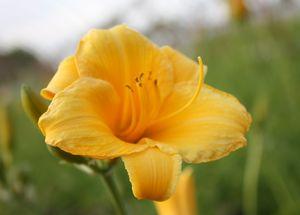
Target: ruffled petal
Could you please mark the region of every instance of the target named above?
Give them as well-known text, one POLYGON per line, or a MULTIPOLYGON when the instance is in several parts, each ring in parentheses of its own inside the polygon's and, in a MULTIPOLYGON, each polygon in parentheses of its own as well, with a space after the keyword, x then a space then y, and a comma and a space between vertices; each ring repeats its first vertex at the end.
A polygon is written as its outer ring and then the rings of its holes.
POLYGON ((78 79, 78 72, 76 67, 75 58, 74 56, 70 56, 63 60, 60 64, 57 71, 52 79, 49 83, 47 87, 41 90, 41 95, 45 98, 51 100, 54 96, 54 95, 68 86, 72 83, 77 79, 78 79))
POLYGON ((178 184, 177 185, 176 190, 172 196, 167 200, 162 202, 155 202, 155 206, 159 215, 195 215, 197 214, 196 193, 196 188, 192 168, 186 168, 182 173, 179 178, 178 184))
POLYGON ((122 105, 119 132, 122 138, 128 141, 136 141, 140 137, 144 130, 146 125, 151 119, 155 118, 162 102, 172 90, 173 86, 173 68, 167 56, 154 44, 142 35, 124 25, 120 25, 107 30, 91 30, 81 41, 76 53, 76 60, 78 67, 80 76, 87 76, 101 79, 107 81, 112 84, 120 96, 122 105))
POLYGON ((174 83, 183 82, 189 82, 189 81, 193 82, 197 82, 197 79, 199 68, 198 64, 178 51, 173 49, 169 46, 165 46, 160 49, 168 56, 168 57, 173 66, 174 76, 174 83))
MULTIPOLYGON (((160 48, 168 57, 171 63, 172 63, 174 75, 174 83, 186 82, 197 83, 198 79, 199 71, 199 66, 197 63, 178 51, 168 46, 164 46, 160 48)), ((207 71, 207 67, 205 65, 204 67, 204 75, 205 77, 207 71)))
POLYGON ((124 91, 125 85, 131 85, 132 89, 138 87, 138 83, 136 83, 136 78, 140 78, 145 82, 149 79, 153 80, 157 79, 159 86, 160 92, 163 96, 169 93, 173 85, 173 77, 172 66, 169 62, 167 57, 162 53, 158 47, 142 35, 124 25, 120 25, 107 30, 91 30, 81 41, 76 54, 80 75, 89 76, 106 80, 114 85, 118 92, 124 91))
MULTIPOLYGON (((246 141, 244 135, 247 131, 251 123, 251 117, 246 110, 235 97, 231 95, 204 84, 198 97, 189 108, 173 117, 162 122, 150 126, 145 133, 145 136, 160 142, 168 144, 176 148, 186 162, 193 163, 207 162, 218 159, 227 155, 231 152, 245 145, 246 141)), ((172 99, 169 100, 170 104, 166 103, 166 106, 171 105, 176 105, 176 99, 180 102, 186 98, 190 97, 189 93, 194 91, 188 88, 195 88, 195 86, 189 85, 178 85, 178 89, 174 91, 172 99)))
POLYGON ((134 194, 136 198, 141 199, 148 199, 157 201, 161 201, 165 200, 170 197, 173 192, 174 192, 178 177, 181 171, 181 157, 177 154, 170 154, 163 152, 156 147, 150 147, 144 151, 126 156, 122 157, 126 169, 129 175, 130 180, 132 185, 132 189, 134 194))
POLYGON ((58 147, 63 150, 72 154, 85 156, 102 159, 108 159, 140 151, 146 148, 146 145, 141 145, 127 143, 115 137, 113 132, 114 124, 118 122, 116 118, 119 107, 119 98, 113 88, 109 83, 102 80, 90 78, 80 78, 64 90, 58 93, 53 99, 46 113, 41 116, 39 120, 39 126, 45 136, 45 140, 47 144, 58 147))

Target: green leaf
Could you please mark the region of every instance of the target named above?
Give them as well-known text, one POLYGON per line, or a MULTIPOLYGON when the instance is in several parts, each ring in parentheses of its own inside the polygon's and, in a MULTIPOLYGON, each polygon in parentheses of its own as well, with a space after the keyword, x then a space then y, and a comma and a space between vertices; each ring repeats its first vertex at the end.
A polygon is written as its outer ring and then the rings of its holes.
MULTIPOLYGON (((22 84, 21 91, 21 100, 23 108, 28 117, 33 121, 36 126, 37 124, 39 119, 42 114, 47 110, 48 106, 39 95, 34 92, 29 86, 23 85, 22 84)), ((86 163, 86 159, 83 157, 75 155, 73 155, 62 150, 57 147, 52 147, 54 146, 47 145, 47 148, 52 155, 70 163, 79 164, 86 163)))
POLYGON ((31 89, 29 86, 23 85, 21 88, 21 100, 23 108, 28 117, 35 123, 37 124, 40 117, 47 109, 48 106, 47 105, 42 99, 42 98, 33 91, 31 89))

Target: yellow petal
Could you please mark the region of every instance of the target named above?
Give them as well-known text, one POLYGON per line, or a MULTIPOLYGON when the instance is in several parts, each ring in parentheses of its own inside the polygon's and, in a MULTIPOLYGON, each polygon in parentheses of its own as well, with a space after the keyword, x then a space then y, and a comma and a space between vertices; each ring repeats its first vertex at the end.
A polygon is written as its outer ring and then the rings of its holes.
MULTIPOLYGON (((171 63, 172 63, 174 75, 174 83, 184 82, 188 82, 197 83, 198 80, 199 66, 197 63, 178 51, 171 48, 172 47, 166 46, 164 46, 160 48, 168 57, 171 63)), ((205 77, 207 71, 207 67, 205 65, 204 67, 204 75, 205 77)))
POLYGON ((196 192, 195 194, 196 189, 195 182, 193 176, 193 170, 190 168, 186 168, 182 173, 180 176, 176 189, 175 193, 167 200, 162 202, 155 202, 155 206, 159 215, 196 215, 197 213, 196 196, 196 192))
POLYGON ((45 140, 47 144, 58 147, 63 150, 72 154, 85 156, 102 159, 108 159, 140 151, 146 148, 146 145, 131 144, 122 141, 113 135, 113 129, 114 125, 117 121, 115 118, 118 108, 119 98, 113 88, 109 83, 102 80, 91 78, 80 78, 64 90, 58 93, 53 99, 46 113, 43 114, 39 120, 39 126, 45 136, 45 140))
POLYGON ((147 149, 147 150, 122 157, 125 167, 128 172, 132 187, 133 192, 136 198, 141 199, 148 199, 158 201, 162 201, 167 199, 174 192, 176 183, 181 170, 181 157, 177 154, 168 154, 159 150, 157 147, 151 147, 147 149))
POLYGON ((168 56, 168 57, 171 62, 173 66, 174 76, 174 83, 183 82, 189 81, 193 82, 197 82, 198 70, 199 72, 198 64, 178 51, 173 49, 169 46, 165 46, 160 49, 168 56))
POLYGON ((202 61, 201 57, 198 56, 199 66, 191 66, 195 63, 186 57, 179 53, 175 51, 168 47, 169 52, 173 53, 173 56, 177 56, 173 61, 173 66, 177 72, 177 76, 182 76, 183 78, 185 74, 190 73, 185 79, 179 80, 175 83, 172 93, 166 98, 160 110, 156 121, 155 121, 150 124, 158 123, 158 122, 166 119, 178 114, 190 106, 198 96, 201 90, 204 80, 204 76, 205 68, 202 61), (195 75, 195 72, 190 72, 191 70, 195 71, 197 68, 197 75, 195 75), (187 69, 187 73, 183 73, 184 69, 187 69), (194 86, 198 86, 195 88, 194 86))
POLYGON ((77 61, 80 75, 96 77, 108 81, 114 85, 118 92, 123 92, 126 84, 131 85, 132 89, 138 86, 134 80, 142 75, 142 79, 146 82, 150 78, 153 82, 154 78, 158 80, 160 92, 163 95, 168 94, 171 89, 173 83, 172 68, 167 58, 158 47, 142 35, 124 25, 120 25, 107 30, 91 30, 81 41, 76 54, 77 61))
POLYGON ((154 44, 142 35, 124 25, 122 25, 106 30, 91 30, 81 41, 76 53, 76 60, 78 67, 80 76, 87 76, 101 79, 107 81, 112 84, 120 96, 122 109, 120 111, 119 133, 122 138, 133 142, 139 139, 145 128, 147 123, 157 115, 160 105, 166 96, 170 93, 173 86, 173 68, 167 56, 154 44))
MULTIPOLYGON (((160 142, 168 144, 176 148, 182 156, 185 161, 194 163, 205 162, 218 159, 243 146, 247 143, 244 136, 250 125, 251 121, 251 117, 237 99, 231 95, 213 88, 205 84, 201 90, 200 94, 188 109, 169 119, 149 127, 145 134, 145 136, 160 142)), ((174 104, 177 99, 180 103, 185 97, 190 97, 189 93, 194 90, 184 88, 196 87, 188 85, 178 85, 178 89, 174 91, 173 98, 169 101, 174 104)))
POLYGON ((62 61, 58 68, 57 72, 49 83, 47 87, 41 90, 41 94, 44 98, 49 99, 49 100, 53 98, 55 94, 62 90, 68 86, 78 78, 78 74, 77 70, 74 56, 70 56, 62 61))

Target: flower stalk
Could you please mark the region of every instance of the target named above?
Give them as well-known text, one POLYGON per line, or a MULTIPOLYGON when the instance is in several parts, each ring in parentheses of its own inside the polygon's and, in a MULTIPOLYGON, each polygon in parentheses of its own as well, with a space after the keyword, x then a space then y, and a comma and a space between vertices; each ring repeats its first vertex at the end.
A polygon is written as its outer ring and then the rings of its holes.
POLYGON ((119 215, 126 215, 125 205, 117 188, 117 186, 113 177, 113 173, 110 169, 110 171, 103 172, 101 175, 104 182, 110 193, 113 203, 115 209, 119 215))
POLYGON ((110 194, 113 205, 117 214, 120 215, 127 215, 126 211, 125 206, 120 193, 118 190, 117 185, 114 179, 113 174, 113 168, 115 165, 117 161, 117 159, 107 160, 102 160, 104 161, 91 159, 92 160, 86 160, 86 161, 85 165, 90 168, 93 174, 97 174, 101 177, 103 182, 107 188, 110 194))

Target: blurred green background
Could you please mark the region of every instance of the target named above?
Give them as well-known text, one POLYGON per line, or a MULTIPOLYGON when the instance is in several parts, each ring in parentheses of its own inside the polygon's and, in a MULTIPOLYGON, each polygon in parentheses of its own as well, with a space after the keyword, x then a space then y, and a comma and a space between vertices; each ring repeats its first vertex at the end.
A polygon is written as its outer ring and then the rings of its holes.
MULTIPOLYGON (((197 190, 197 203, 200 214, 208 215, 212 214, 229 215, 272 214, 285 215, 300 214, 300 147, 299 143, 300 139, 300 95, 300 17, 296 15, 286 18, 277 18, 271 15, 261 21, 253 21, 248 17, 236 17, 225 26, 212 29, 201 29, 188 44, 178 48, 194 59, 200 54, 208 68, 207 83, 219 89, 233 94, 247 107, 253 118, 253 123, 247 137, 249 141, 248 146, 235 152, 223 159, 209 163, 194 165, 197 190)), ((11 133, 11 148, 6 146, 1 148, 0 178, 2 177, 0 188, 0 214, 86 214, 114 214, 106 188, 103 186, 99 177, 89 176, 67 164, 61 164, 58 159, 50 155, 38 130, 25 115, 21 106, 19 96, 20 84, 24 82, 33 87, 37 93, 47 82, 58 64, 37 58, 27 50, 17 49, 0 55, 0 87, 2 112, 7 111, 6 115, 2 114, 2 121, 6 126, 1 126, 1 139, 5 137, 8 125, 11 133), (8 155, 11 149, 12 159, 8 155), (9 117, 6 122, 4 116, 9 117)), ((151 201, 139 201, 133 198, 129 181, 122 162, 119 162, 115 171, 120 189, 124 198, 129 214, 156 214, 151 201)), ((150 38, 162 29, 155 28, 147 32, 150 38)), ((165 34, 159 34, 162 38, 165 34)), ((250 12, 246 15, 251 16, 250 12)))

